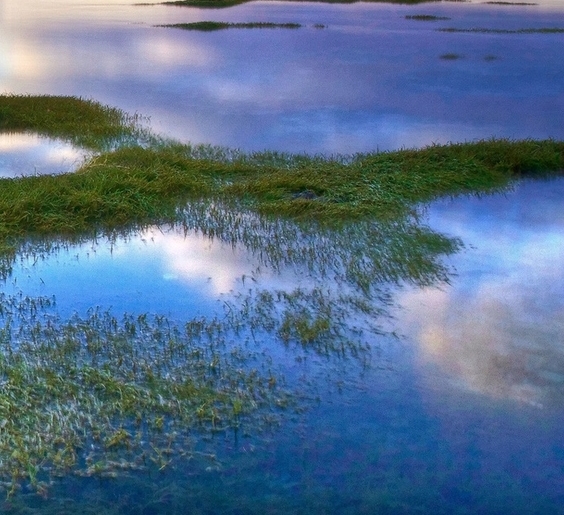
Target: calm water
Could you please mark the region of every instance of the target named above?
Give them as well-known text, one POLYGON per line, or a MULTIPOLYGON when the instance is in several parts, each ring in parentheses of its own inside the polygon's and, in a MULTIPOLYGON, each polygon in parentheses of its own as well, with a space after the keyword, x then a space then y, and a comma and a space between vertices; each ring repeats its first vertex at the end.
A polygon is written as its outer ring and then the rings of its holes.
MULTIPOLYGON (((203 469, 181 462, 159 473, 129 475, 118 481, 70 478, 56 486, 52 499, 24 496, 25 504, 56 513, 229 513, 564 513, 564 219, 564 179, 547 182, 523 182, 504 195, 437 202, 427 208, 424 220, 432 229, 461 239, 467 247, 444 261, 451 271, 450 283, 426 287, 385 285, 387 315, 377 322, 384 335, 365 332, 362 341, 372 349, 358 358, 323 355, 270 340, 258 340, 257 355, 267 357, 309 396, 302 412, 288 414, 278 429, 254 436, 226 434, 201 444, 218 456, 219 462, 203 469)), ((491 6, 479 4, 427 4, 416 6, 295 4, 259 2, 219 11, 139 6, 115 2, 3 2, 0 6, 0 85, 3 92, 81 95, 151 117, 151 128, 182 140, 257 149, 335 153, 394 148, 494 136, 563 138, 562 35, 435 33, 440 26, 503 28, 564 27, 564 9, 560 2, 543 2, 538 6, 491 6), (297 31, 226 31, 219 33, 194 33, 151 27, 155 24, 202 20, 301 22, 305 26, 297 31), (421 13, 449 16, 448 22, 407 21, 404 15, 421 13), (447 52, 463 55, 454 61, 439 58, 447 52)), ((277 267, 258 250, 179 227, 162 227, 108 240, 104 238, 28 256, 19 254, 2 288, 4 292, 57 297, 56 310, 63 316, 98 306, 116 313, 160 313, 180 322, 190 317, 223 313, 224 305, 258 289, 288 291, 330 282, 297 263, 277 267)), ((47 165, 49 149, 37 137, 1 136, 1 163, 17 176, 47 165)), ((51 173, 68 170, 66 165, 79 157, 62 145, 51 173)), ((8 513, 15 507, 9 500, 0 505, 0 511, 8 513)))
POLYGON ((436 32, 438 27, 513 29, 564 26, 563 2, 542 0, 538 6, 496 6, 477 3, 433 3, 407 7, 382 4, 326 5, 314 3, 255 2, 228 9, 206 10, 159 6, 133 6, 121 1, 85 1, 3 0, 0 9, 0 92, 66 94, 92 98, 151 118, 151 125, 157 132, 197 143, 209 143, 255 150, 270 149, 314 153, 354 152, 420 146, 436 142, 462 141, 494 136, 516 138, 564 138, 561 116, 564 108, 562 45, 564 34, 473 34, 436 32), (295 22, 305 25, 300 30, 235 30, 201 33, 153 27, 157 24, 205 20, 295 22), (406 15, 423 13, 449 17, 447 21, 429 22, 406 20, 406 15), (448 61, 439 56, 453 52, 462 58, 448 61), (326 24, 326 29, 314 29, 313 24, 326 24))
POLYGON ((73 147, 65 142, 46 139, 33 134, 17 133, 2 133, 0 137, 0 178, 11 178, 29 175, 56 174, 72 172, 80 166, 89 153, 73 147))

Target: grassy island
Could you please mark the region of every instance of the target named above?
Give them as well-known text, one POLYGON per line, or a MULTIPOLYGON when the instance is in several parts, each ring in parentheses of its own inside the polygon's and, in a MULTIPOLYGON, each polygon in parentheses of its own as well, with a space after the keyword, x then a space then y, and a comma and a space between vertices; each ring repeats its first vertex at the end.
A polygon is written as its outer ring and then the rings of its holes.
POLYGON ((556 141, 521 141, 493 140, 451 145, 436 145, 421 149, 362 154, 340 158, 327 158, 266 152, 246 154, 210 147, 196 147, 149 136, 136 125, 134 117, 92 101, 65 97, 0 96, 0 131, 31 131, 95 149, 115 148, 102 151, 75 173, 56 176, 30 177, 0 181, 0 236, 4 238, 29 234, 65 234, 81 232, 93 227, 120 227, 135 223, 156 222, 173 218, 178 207, 191 200, 206 198, 220 198, 229 202, 238 202, 261 213, 305 219, 315 219, 321 223, 340 222, 368 217, 392 217, 408 211, 418 202, 425 202, 440 196, 487 191, 505 186, 511 179, 526 174, 539 174, 564 169, 564 143, 556 141))

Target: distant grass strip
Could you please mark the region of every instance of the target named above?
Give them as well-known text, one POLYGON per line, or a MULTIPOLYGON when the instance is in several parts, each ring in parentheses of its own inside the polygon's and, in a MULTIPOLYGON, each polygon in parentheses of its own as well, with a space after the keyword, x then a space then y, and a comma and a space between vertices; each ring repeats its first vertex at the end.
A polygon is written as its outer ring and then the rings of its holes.
POLYGON ((435 30, 442 32, 457 33, 480 33, 503 34, 551 34, 564 33, 564 28, 529 28, 510 30, 512 29, 502 29, 480 28, 471 28, 467 29, 453 28, 440 28, 435 30))
POLYGON ((494 1, 487 1, 489 2, 484 2, 485 4, 494 5, 504 5, 515 6, 533 6, 538 5, 537 3, 517 2, 494 1))
POLYGON ((159 27, 176 28, 186 30, 209 31, 214 31, 228 29, 274 29, 278 28, 289 29, 297 29, 301 27, 301 24, 295 23, 282 23, 260 22, 236 23, 232 23, 212 21, 200 21, 202 22, 185 23, 162 25, 156 25, 159 27))
POLYGON ((422 21, 434 21, 449 20, 452 18, 447 17, 431 15, 407 15, 406 14, 405 19, 411 20, 422 21))

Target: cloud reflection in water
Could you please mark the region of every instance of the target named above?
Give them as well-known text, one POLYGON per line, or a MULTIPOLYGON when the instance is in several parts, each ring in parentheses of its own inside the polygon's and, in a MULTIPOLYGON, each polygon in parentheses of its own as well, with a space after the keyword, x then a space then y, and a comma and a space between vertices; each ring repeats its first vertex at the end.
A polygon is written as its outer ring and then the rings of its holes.
POLYGON ((564 210, 564 179, 550 182, 524 182, 506 196, 498 195, 482 199, 470 198, 438 203, 430 208, 431 227, 460 237, 472 248, 452 259, 459 275, 453 279, 453 284, 440 290, 431 288, 406 292, 400 299, 403 309, 399 322, 418 346, 423 367, 436 365, 450 376, 450 380, 464 388, 498 398, 507 398, 542 406, 561 399, 564 382, 564 220, 557 215, 564 210))
POLYGON ((74 147, 64 142, 50 139, 27 133, 0 133, 0 178, 17 177, 31 175, 57 174, 75 171, 87 156, 88 152, 74 147))

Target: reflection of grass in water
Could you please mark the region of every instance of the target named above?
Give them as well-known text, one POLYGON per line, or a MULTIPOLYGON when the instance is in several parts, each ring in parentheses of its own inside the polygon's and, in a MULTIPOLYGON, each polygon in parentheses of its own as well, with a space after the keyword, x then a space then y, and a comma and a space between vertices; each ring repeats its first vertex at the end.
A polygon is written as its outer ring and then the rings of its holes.
MULTIPOLYGON (((161 317, 127 316, 120 320, 107 313, 92 312, 88 317, 60 321, 50 312, 51 300, 3 297, 0 303, 2 356, 0 373, 4 378, 5 437, 13 443, 0 446, 6 452, 0 472, 6 489, 12 494, 21 483, 46 496, 52 487, 53 478, 70 474, 110 478, 190 460, 202 468, 221 466, 210 452, 201 453, 199 443, 205 434, 221 433, 242 425, 250 435, 277 421, 271 409, 295 403, 297 390, 290 396, 279 388, 284 383, 267 356, 268 342, 277 341, 292 349, 294 356, 316 355, 367 364, 371 352, 365 331, 375 332, 390 296, 377 283, 406 279, 425 282, 440 279, 441 268, 432 257, 453 249, 453 241, 418 229, 417 225, 358 223, 336 232, 322 226, 303 226, 201 202, 189 205, 183 213, 185 231, 198 230, 236 246, 242 244, 261 257, 261 264, 277 269, 307 270, 314 284, 291 290, 261 289, 260 284, 225 303, 225 317, 189 320, 183 328, 161 317), (257 368, 253 348, 233 343, 251 340, 262 355, 257 368), (409 231, 421 231, 418 238, 409 231)), ((43 247, 29 243, 27 253, 39 260, 50 249, 47 241, 43 247)))
POLYGON ((463 58, 464 56, 460 54, 452 53, 448 53, 440 55, 440 58, 444 60, 455 60, 463 58))
POLYGON ((282 23, 260 22, 236 23, 231 23, 212 21, 200 21, 202 22, 185 23, 162 25, 157 25, 157 27, 176 28, 186 30, 208 31, 225 30, 223 29, 237 28, 241 29, 266 28, 268 29, 277 28, 296 29, 301 27, 301 24, 295 23, 282 23))
POLYGON ((435 30, 442 32, 455 33, 472 33, 507 34, 555 34, 564 33, 564 28, 538 28, 508 29, 477 28, 462 29, 458 28, 440 28, 435 30))

